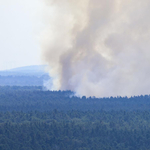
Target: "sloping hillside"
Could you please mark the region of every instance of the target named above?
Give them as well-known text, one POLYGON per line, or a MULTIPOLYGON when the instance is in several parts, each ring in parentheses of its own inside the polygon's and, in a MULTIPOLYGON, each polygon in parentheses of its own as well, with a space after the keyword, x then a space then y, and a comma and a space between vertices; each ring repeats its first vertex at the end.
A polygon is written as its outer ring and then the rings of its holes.
POLYGON ((46 65, 35 65, 31 66, 26 66, 12 69, 8 70, 0 71, 0 75, 3 76, 19 76, 21 75, 26 76, 24 75, 29 76, 41 76, 45 74, 47 74, 47 72, 45 70, 46 65))
POLYGON ((45 67, 46 67, 45 65, 41 65, 41 66, 36 65, 34 66, 28 66, 16 68, 9 70, 4 71, 0 71, 0 86, 7 86, 5 85, 14 86, 43 86, 43 82, 44 82, 50 79, 50 78, 47 72, 45 72, 45 67))

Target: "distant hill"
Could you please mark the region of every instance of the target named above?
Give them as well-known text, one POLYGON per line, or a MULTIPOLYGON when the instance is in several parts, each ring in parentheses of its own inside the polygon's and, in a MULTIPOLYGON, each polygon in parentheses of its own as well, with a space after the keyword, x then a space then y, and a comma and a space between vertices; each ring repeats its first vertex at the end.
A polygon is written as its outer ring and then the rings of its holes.
POLYGON ((4 71, 0 71, 0 86, 8 86, 6 85, 11 86, 43 86, 43 83, 46 81, 50 80, 49 74, 46 72, 45 71, 45 67, 47 66, 43 65, 35 65, 33 66, 28 66, 16 68, 4 71))
POLYGON ((48 74, 45 70, 46 65, 34 65, 30 66, 26 66, 12 69, 8 70, 0 71, 0 76, 23 76, 21 75, 26 76, 41 76, 45 74, 48 74))

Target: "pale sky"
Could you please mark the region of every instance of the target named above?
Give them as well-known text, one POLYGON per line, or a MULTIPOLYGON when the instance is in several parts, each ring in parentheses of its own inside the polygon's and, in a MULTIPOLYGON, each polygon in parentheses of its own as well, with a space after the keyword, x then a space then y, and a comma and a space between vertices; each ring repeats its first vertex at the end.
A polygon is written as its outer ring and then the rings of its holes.
POLYGON ((0 0, 0 70, 3 70, 18 67, 32 65, 38 65, 42 63, 41 58, 40 42, 38 40, 43 27, 42 22, 42 5, 43 3, 38 0, 0 0))

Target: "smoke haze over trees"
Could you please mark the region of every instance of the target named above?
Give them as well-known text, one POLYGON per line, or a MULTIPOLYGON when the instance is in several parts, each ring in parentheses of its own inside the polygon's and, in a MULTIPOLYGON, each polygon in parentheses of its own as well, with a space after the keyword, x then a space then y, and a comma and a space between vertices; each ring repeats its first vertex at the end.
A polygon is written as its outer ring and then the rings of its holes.
POLYGON ((149 52, 150 44, 149 40, 150 38, 150 20, 148 14, 150 14, 150 1, 146 0, 143 1, 139 0, 85 0, 54 0, 45 0, 45 5, 44 14, 46 26, 41 37, 43 53, 43 57, 49 66, 49 72, 53 79, 53 90, 70 90, 75 91, 77 95, 95 96, 99 97, 106 96, 118 96, 116 95, 126 96, 146 94, 149 94, 150 82, 150 50, 149 52))

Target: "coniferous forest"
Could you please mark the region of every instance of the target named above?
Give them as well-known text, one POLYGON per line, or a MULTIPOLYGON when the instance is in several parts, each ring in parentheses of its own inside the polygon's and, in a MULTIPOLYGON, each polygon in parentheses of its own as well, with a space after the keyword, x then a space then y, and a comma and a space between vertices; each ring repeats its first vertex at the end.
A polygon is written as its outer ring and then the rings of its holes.
POLYGON ((14 86, 2 86, 0 89, 0 150, 146 150, 150 149, 150 95, 144 95, 129 97, 106 97, 102 98, 88 97, 76 97, 72 91, 45 91, 41 86, 26 86, 22 87, 14 86))

